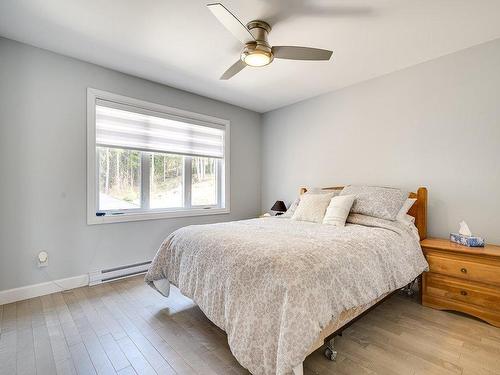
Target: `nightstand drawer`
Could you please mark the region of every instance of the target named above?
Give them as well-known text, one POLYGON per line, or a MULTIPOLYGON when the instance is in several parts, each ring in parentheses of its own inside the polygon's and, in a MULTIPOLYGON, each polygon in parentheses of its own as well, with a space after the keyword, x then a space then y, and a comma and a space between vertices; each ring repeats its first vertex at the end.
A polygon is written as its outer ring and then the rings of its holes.
POLYGON ((485 263, 472 260, 466 260, 459 257, 454 257, 449 255, 443 256, 433 253, 435 254, 427 254, 427 259, 431 272, 447 275, 466 280, 482 282, 495 285, 500 286, 500 264, 496 263, 485 263))
POLYGON ((421 241, 422 250, 429 264, 429 272, 424 272, 422 276, 422 305, 437 309, 459 311, 479 318, 495 326, 500 328, 500 246, 488 244, 483 248, 471 248, 454 243, 446 239, 434 239, 430 238, 421 241))
POLYGON ((425 285, 424 294, 439 298, 457 301, 482 307, 492 310, 500 311, 500 288, 485 285, 436 274, 429 272, 424 274, 425 280, 425 285))

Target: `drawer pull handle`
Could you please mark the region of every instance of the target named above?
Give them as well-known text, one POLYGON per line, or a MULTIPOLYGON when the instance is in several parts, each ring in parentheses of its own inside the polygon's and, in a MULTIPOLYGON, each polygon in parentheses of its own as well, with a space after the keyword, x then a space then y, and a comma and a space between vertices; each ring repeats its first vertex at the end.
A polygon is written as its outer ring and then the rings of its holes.
POLYGON ((465 274, 466 272, 467 274, 467 269, 465 268, 461 268, 461 272, 465 274))
POLYGON ((468 294, 467 291, 462 290, 460 293, 462 296, 466 296, 468 294))

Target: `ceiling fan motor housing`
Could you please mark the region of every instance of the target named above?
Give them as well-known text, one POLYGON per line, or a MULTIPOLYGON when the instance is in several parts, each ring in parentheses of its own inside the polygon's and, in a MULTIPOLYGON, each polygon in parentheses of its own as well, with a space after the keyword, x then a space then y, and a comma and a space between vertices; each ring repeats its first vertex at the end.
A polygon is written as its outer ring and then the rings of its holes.
POLYGON ((274 57, 272 51, 271 47, 268 42, 268 35, 271 30, 271 26, 267 23, 259 20, 255 20, 251 21, 247 24, 247 27, 255 39, 255 42, 251 42, 247 43, 241 53, 240 57, 242 61, 247 62, 248 56, 254 54, 267 56, 268 60, 266 64, 260 65, 259 66, 267 65, 272 62, 274 57))

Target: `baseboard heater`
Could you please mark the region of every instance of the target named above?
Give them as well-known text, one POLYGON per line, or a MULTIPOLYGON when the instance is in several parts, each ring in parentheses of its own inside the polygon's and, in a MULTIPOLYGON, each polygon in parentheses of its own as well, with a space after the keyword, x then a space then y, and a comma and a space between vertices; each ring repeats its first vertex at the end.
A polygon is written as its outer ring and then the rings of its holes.
POLYGON ((99 284, 115 280, 133 276, 145 273, 148 269, 151 261, 144 262, 128 265, 107 269, 91 272, 89 274, 89 284, 90 286, 99 284))

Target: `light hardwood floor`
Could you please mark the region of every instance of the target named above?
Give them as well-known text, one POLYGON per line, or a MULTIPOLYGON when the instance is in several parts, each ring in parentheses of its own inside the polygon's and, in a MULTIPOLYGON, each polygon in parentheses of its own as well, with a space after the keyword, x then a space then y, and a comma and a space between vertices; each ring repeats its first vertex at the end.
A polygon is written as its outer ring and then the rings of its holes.
MULTIPOLYGON (((248 374, 234 358, 228 348, 225 334, 207 320, 199 308, 173 288, 171 297, 166 299, 144 284, 140 276, 112 283, 78 289, 0 306, 0 374, 136 374, 248 374)), ((429 309, 404 296, 394 296, 347 329, 337 341, 338 357, 336 363, 324 359, 321 349, 310 355, 304 363, 304 374, 485 374, 500 374, 500 330, 474 319, 451 313, 429 309)))

